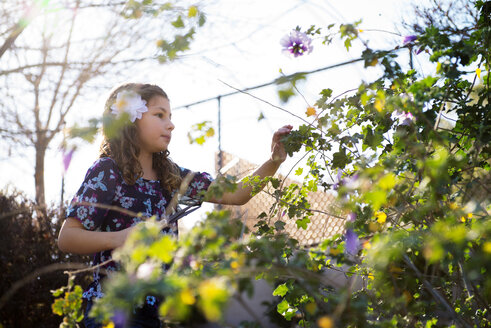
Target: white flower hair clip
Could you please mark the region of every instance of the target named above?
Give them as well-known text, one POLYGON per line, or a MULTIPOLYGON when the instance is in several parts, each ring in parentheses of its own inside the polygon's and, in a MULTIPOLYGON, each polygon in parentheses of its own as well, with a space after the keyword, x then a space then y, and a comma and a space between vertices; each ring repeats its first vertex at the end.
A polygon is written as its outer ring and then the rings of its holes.
POLYGON ((137 118, 141 119, 143 113, 148 111, 148 107, 146 105, 146 101, 141 99, 141 97, 137 92, 125 90, 118 92, 115 103, 110 107, 112 114, 119 115, 123 112, 127 112, 130 116, 130 121, 134 123, 137 118))

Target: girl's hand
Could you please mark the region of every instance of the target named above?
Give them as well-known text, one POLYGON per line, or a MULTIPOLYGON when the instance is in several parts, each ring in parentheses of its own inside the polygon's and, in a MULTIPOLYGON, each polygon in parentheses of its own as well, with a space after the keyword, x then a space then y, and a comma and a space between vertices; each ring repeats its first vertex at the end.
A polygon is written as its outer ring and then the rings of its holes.
POLYGON ((133 226, 116 232, 115 244, 113 248, 121 247, 124 243, 126 240, 128 236, 134 228, 136 226, 133 226))
POLYGON ((285 125, 274 133, 272 140, 271 151, 271 161, 280 164, 286 160, 287 154, 284 148, 284 144, 280 141, 282 137, 289 134, 293 128, 293 126, 291 125, 285 125))

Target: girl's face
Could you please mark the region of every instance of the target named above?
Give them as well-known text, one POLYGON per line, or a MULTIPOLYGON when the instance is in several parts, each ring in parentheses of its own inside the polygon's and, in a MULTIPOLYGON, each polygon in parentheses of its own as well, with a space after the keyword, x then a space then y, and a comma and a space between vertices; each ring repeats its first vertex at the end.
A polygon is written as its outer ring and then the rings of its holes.
POLYGON ((171 113, 169 100, 161 96, 154 96, 147 102, 148 111, 142 114, 142 118, 135 121, 137 126, 139 135, 141 151, 153 153, 167 150, 169 144, 171 140, 171 133, 175 126, 171 121, 171 113))

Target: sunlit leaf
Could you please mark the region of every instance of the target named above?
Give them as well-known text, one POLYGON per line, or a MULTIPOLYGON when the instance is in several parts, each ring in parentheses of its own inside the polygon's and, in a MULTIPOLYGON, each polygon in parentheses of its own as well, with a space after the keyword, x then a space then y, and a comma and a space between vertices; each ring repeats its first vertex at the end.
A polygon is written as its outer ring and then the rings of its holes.
POLYGON ((476 69, 476 74, 479 79, 481 78, 481 69, 479 68, 476 69))
POLYGON ((173 22, 171 23, 174 27, 178 28, 182 28, 184 27, 184 23, 181 16, 179 15, 177 19, 173 22))
POLYGON ((283 297, 288 291, 289 290, 285 283, 278 286, 273 292, 273 296, 279 296, 283 297))
POLYGON ((188 10, 188 16, 189 18, 194 17, 198 14, 198 8, 195 6, 190 6, 188 10))
POLYGON ((380 179, 378 184, 381 188, 385 190, 389 190, 393 188, 394 187, 396 183, 396 179, 395 174, 391 173, 389 173, 380 179))
POLYGON ((151 245, 148 251, 148 254, 159 259, 165 263, 169 263, 172 261, 174 253, 177 247, 176 241, 169 236, 165 235, 156 242, 151 245))
POLYGON ((316 111, 314 107, 308 107, 306 111, 306 115, 309 117, 315 115, 316 115, 316 111))

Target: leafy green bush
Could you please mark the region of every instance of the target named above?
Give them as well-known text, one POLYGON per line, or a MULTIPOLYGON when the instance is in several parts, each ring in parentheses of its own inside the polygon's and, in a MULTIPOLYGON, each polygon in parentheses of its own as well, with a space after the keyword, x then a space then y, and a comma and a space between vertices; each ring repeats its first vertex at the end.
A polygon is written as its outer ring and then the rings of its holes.
MULTIPOLYGON (((84 263, 88 265, 89 259, 85 257, 67 255, 60 252, 56 244, 57 234, 62 222, 59 208, 49 208, 45 210, 46 216, 29 200, 22 193, 10 192, 0 192, 0 214, 3 234, 0 240, 0 269, 2 276, 0 283, 1 306, 0 311, 0 323, 5 327, 55 327, 59 325, 61 319, 52 313, 51 305, 53 300, 50 290, 66 282, 68 277, 63 273, 63 263, 68 268, 69 263, 84 263), (38 274, 30 275, 37 270, 38 274)), ((76 281, 85 285, 87 276, 80 275, 76 281)))
MULTIPOLYGON (((373 82, 363 83, 353 92, 334 97, 330 89, 323 90, 314 107, 306 110, 313 122, 302 126, 284 139, 288 153, 305 152, 309 154, 307 174, 303 183, 285 188, 278 179, 266 178, 274 186, 277 203, 258 217, 257 232, 244 237, 241 223, 226 212, 211 212, 207 220, 178 241, 159 236, 160 224, 151 220, 138 228, 124 247, 113 254, 121 263, 123 270, 106 282, 106 297, 96 304, 93 314, 109 321, 114 313, 127 313, 149 293, 165 297, 159 311, 169 324, 191 323, 194 313, 201 313, 208 321, 220 321, 227 300, 237 292, 251 291, 253 279, 266 279, 275 285, 274 295, 282 297, 275 309, 287 322, 304 327, 449 327, 491 327, 491 241, 490 200, 491 178, 491 119, 489 63, 491 31, 489 2, 475 1, 476 20, 469 25, 448 29, 433 25, 426 26, 419 35, 411 36, 404 47, 428 52, 437 70, 430 76, 421 76, 414 69, 402 70, 395 51, 376 51, 366 47, 363 56, 366 65, 382 68, 382 75, 373 82), (282 232, 285 225, 278 221, 272 226, 269 221, 284 212, 301 227, 307 225, 313 210, 305 196, 318 188, 338 191, 338 205, 347 213, 345 233, 324 241, 316 248, 304 249, 282 232), (344 287, 337 289, 325 275, 328 270, 342 271, 350 278, 344 287), (170 269, 164 274, 161 266, 172 262, 170 269), (362 280, 362 287, 354 289, 356 280, 362 280)), ((348 50, 360 34, 356 24, 340 25, 339 33, 348 50)), ((311 26, 305 34, 321 34, 327 45, 334 38, 331 25, 326 32, 311 26)), ((263 182, 253 178, 248 181, 255 185, 263 182)))

